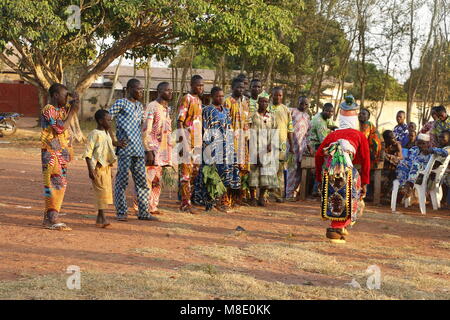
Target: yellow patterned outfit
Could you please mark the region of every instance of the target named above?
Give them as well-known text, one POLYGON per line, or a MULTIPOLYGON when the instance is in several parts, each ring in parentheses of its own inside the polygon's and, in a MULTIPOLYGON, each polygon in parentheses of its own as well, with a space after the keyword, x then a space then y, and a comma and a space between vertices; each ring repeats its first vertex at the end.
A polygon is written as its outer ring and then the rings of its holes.
MULTIPOLYGON (((200 98, 187 93, 181 100, 179 104, 177 121, 182 122, 185 129, 187 148, 190 150, 184 150, 184 154, 192 152, 196 148, 202 148, 202 103, 200 98)), ((191 207, 192 188, 199 169, 199 163, 195 163, 189 156, 189 160, 185 158, 179 166, 180 187, 181 199, 181 210, 185 210, 191 207)))
POLYGON ((59 212, 63 201, 67 183, 67 165, 70 161, 72 157, 72 142, 70 134, 68 130, 64 128, 64 122, 68 113, 67 107, 59 108, 49 104, 44 107, 41 112, 41 155, 43 174, 45 205, 44 218, 50 212, 56 212, 56 217, 59 212))
POLYGON ((96 198, 96 210, 102 210, 107 209, 109 204, 113 204, 111 168, 117 159, 115 155, 114 149, 110 135, 104 130, 95 129, 88 134, 85 152, 81 158, 90 158, 95 167, 94 172, 95 179, 92 182, 92 184, 96 198))

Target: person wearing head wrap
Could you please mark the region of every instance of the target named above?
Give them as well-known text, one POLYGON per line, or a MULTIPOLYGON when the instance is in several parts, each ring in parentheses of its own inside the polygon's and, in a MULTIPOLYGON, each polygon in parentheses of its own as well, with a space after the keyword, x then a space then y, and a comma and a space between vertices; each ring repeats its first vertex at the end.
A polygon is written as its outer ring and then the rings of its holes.
POLYGON ((431 147, 430 139, 431 139, 429 134, 420 133, 417 137, 416 146, 409 149, 408 154, 405 159, 402 160, 397 167, 397 179, 400 184, 400 193, 406 196, 408 196, 412 194, 414 184, 420 171, 424 169, 430 159, 432 154, 445 157, 448 155, 448 151, 444 148, 431 147))
POLYGON ((345 237, 348 233, 346 227, 357 219, 358 211, 362 211, 363 205, 362 199, 366 196, 366 186, 370 181, 370 156, 368 140, 364 134, 357 130, 357 122, 354 127, 348 128, 351 122, 347 123, 341 123, 344 127, 329 134, 321 144, 315 155, 316 179, 321 185, 321 215, 324 220, 331 220, 331 226, 327 229, 326 236, 331 242, 340 243, 345 243, 345 237), (361 173, 354 167, 355 163, 361 165, 361 173))

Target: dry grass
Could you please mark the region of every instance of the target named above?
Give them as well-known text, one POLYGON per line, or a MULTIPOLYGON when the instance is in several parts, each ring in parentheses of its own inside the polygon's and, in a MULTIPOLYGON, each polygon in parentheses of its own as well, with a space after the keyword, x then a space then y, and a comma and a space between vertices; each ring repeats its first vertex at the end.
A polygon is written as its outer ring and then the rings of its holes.
MULTIPOLYGON (((316 249, 334 246, 332 244, 324 243, 313 243, 291 244, 280 243, 278 244, 259 244, 250 246, 245 250, 248 254, 256 258, 264 261, 275 262, 282 264, 293 265, 297 268, 306 272, 315 273, 323 275, 329 275, 339 277, 349 275, 348 263, 343 263, 334 257, 320 252, 316 249)), ((353 265, 356 266, 357 262, 353 265)))
MULTIPOLYGON (((384 276, 381 290, 356 289, 347 285, 337 286, 291 285, 278 282, 270 282, 257 279, 251 276, 223 271, 212 265, 192 265, 177 271, 171 272, 152 270, 135 274, 111 274, 83 273, 81 280, 81 290, 67 290, 65 276, 45 276, 11 282, 0 282, 0 299, 188 299, 325 299, 449 299, 449 294, 435 278, 425 277, 420 280, 403 279, 389 276, 384 276), (431 285, 433 291, 427 291, 431 285)), ((364 280, 359 282, 364 285, 364 280)))
POLYGON ((217 245, 211 246, 194 246, 189 248, 203 256, 216 260, 222 261, 230 263, 234 263, 235 262, 243 257, 245 252, 239 248, 231 246, 221 245, 217 245))
POLYGON ((395 264, 401 269, 405 271, 406 273, 415 275, 416 274, 428 274, 439 275, 450 276, 450 260, 437 259, 429 257, 413 257, 408 259, 402 259, 398 260, 395 264))
POLYGON ((144 248, 137 248, 132 251, 135 253, 136 253, 140 254, 144 256, 154 256, 161 255, 165 256, 171 253, 167 250, 160 248, 154 247, 150 248, 146 247, 144 248))
POLYGON ((435 247, 439 248, 446 249, 450 250, 450 241, 437 241, 435 245, 435 247))
MULTIPOLYGON (((450 299, 450 289, 448 279, 450 268, 448 260, 430 259, 426 257, 390 252, 386 255, 397 259, 395 265, 400 269, 400 273, 385 272, 381 266, 382 282, 380 290, 368 290, 365 285, 368 275, 364 272, 370 261, 363 262, 348 260, 327 254, 327 250, 332 249, 333 245, 323 242, 287 243, 282 242, 271 244, 253 244, 244 248, 222 245, 189 247, 191 250, 213 261, 220 262, 221 266, 213 264, 188 264, 178 270, 170 271, 151 270, 141 273, 114 274, 82 273, 82 290, 67 290, 65 283, 66 276, 45 276, 25 279, 18 281, 8 281, 0 282, 0 299, 212 299, 216 298, 223 299, 450 299), (291 265, 301 272, 329 276, 340 280, 338 285, 323 285, 311 284, 307 285, 291 284, 275 281, 266 281, 232 270, 241 264, 243 258, 249 256, 273 263, 291 265), (353 278, 363 287, 356 289, 346 284, 353 278)), ((159 248, 135 248, 133 252, 145 255, 158 256, 167 255, 169 251, 159 248)), ((387 248, 373 246, 364 254, 384 252, 387 248)), ((357 251, 354 247, 348 251, 357 251)))

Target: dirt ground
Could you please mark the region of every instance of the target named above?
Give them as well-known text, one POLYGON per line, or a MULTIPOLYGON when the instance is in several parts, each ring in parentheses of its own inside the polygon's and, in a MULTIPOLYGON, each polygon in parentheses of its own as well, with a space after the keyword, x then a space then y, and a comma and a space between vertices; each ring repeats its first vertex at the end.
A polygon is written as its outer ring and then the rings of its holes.
MULTIPOLYGON (((327 224, 319 218, 319 204, 318 200, 280 204, 271 203, 267 208, 241 208, 230 214, 215 212, 190 215, 177 212, 176 192, 163 191, 160 207, 164 213, 160 222, 139 221, 133 214, 128 222, 115 222, 113 206, 107 213, 112 223, 112 229, 99 229, 95 227, 95 214, 90 182, 84 161, 80 157, 83 146, 76 146, 77 158, 69 165, 68 186, 60 220, 74 229, 68 233, 42 229, 43 197, 39 143, 39 130, 33 127, 35 120, 22 118, 21 129, 13 138, 0 138, 0 276, 0 298, 13 299, 145 298, 154 299, 241 299, 450 299, 450 214, 448 210, 432 211, 429 205, 427 215, 421 215, 417 206, 393 215, 387 206, 375 207, 368 205, 365 214, 352 229, 346 245, 334 245, 327 242, 324 237, 327 224), (64 283, 68 275, 65 270, 71 265, 79 266, 82 272, 82 290, 68 290, 64 283), (374 265, 380 268, 381 288, 373 290, 367 289, 366 282, 372 275, 365 270, 374 265), (238 226, 244 227, 245 232, 236 232, 238 226)), ((132 202, 130 186, 127 199, 132 202)))

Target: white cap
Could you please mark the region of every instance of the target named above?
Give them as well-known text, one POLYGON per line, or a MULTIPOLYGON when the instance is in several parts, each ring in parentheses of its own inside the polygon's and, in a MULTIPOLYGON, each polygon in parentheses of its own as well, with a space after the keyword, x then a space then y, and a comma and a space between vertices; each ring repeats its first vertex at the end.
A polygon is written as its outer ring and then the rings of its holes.
POLYGON ((425 141, 429 142, 431 139, 430 140, 430 136, 429 134, 421 133, 417 136, 417 140, 425 141))

